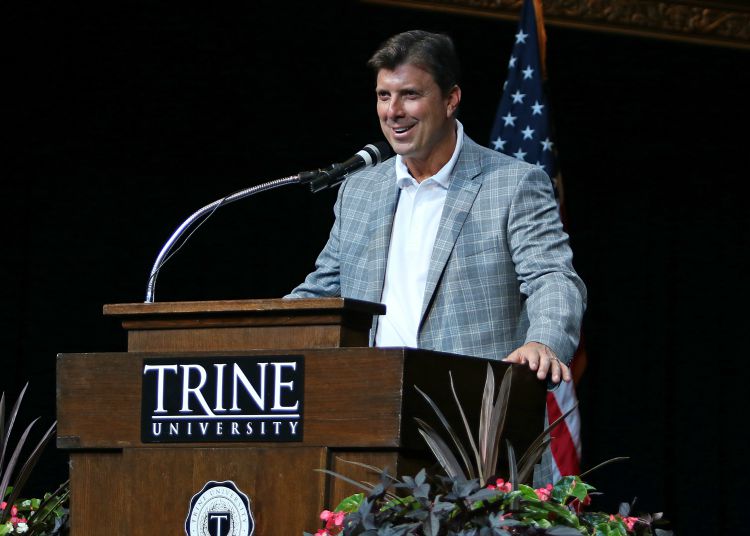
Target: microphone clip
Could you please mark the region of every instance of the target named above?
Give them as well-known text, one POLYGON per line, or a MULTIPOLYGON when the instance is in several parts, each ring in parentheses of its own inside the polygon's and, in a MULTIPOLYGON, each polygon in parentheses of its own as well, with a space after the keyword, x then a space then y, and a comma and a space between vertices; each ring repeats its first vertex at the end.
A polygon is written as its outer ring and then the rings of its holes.
POLYGON ((341 172, 344 166, 340 164, 333 164, 327 168, 317 170, 314 177, 309 182, 310 191, 313 193, 317 193, 325 189, 335 187, 346 178, 347 174, 341 172))

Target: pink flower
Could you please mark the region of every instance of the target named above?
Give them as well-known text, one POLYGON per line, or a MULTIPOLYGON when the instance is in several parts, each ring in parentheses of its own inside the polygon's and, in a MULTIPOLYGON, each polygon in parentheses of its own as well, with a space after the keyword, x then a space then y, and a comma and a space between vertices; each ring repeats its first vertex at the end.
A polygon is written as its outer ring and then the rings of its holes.
POLYGON ((337 527, 342 525, 346 514, 343 512, 336 512, 334 515, 334 523, 337 527))
POLYGON ((333 531, 329 534, 327 531, 336 527, 341 527, 343 523, 346 513, 342 511, 338 512, 332 512, 328 510, 323 510, 320 515, 320 519, 326 522, 325 529, 319 529, 323 531, 320 535, 317 532, 315 536, 329 536, 339 533, 340 529, 333 531))
POLYGON ((314 536, 329 536, 329 533, 324 529, 319 529, 315 534, 314 536))
POLYGON ((545 501, 549 500, 553 488, 552 484, 548 484, 545 488, 534 489, 535 493, 541 501, 545 501))
POLYGON ((639 517, 624 517, 619 514, 615 515, 610 515, 609 521, 614 521, 618 520, 623 522, 625 524, 628 531, 633 531, 635 524, 639 521, 639 517))
MULTIPOLYGON (((18 510, 16 506, 12 506, 10 512, 10 516, 14 518, 17 516, 18 510)), ((7 506, 7 504, 4 500, 0 505, 0 510, 4 510, 7 506)))
POLYGON ((497 479, 495 485, 490 484, 486 487, 491 490, 498 490, 505 493, 508 493, 512 491, 512 486, 511 482, 506 482, 502 479, 497 479))
POLYGON ((627 530, 631 531, 633 530, 636 523, 638 522, 639 518, 635 517, 624 517, 622 521, 626 524, 627 530))

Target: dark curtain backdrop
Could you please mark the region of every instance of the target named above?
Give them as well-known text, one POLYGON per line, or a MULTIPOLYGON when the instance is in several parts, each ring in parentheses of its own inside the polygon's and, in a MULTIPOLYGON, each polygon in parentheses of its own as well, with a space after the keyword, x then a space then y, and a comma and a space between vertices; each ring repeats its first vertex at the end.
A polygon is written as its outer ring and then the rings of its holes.
MULTIPOLYGON (((142 301, 151 264, 168 235, 194 210, 238 189, 345 159, 366 144, 381 138, 374 111, 373 78, 364 63, 384 37, 416 27, 452 34, 464 67, 461 119, 473 139, 486 144, 516 30, 513 22, 341 2, 253 2, 194 6, 156 3, 15 3, 2 7, 2 130, 7 151, 2 168, 2 201, 6 228, 2 260, 0 339, 2 389, 12 401, 26 381, 30 382, 21 422, 42 416, 39 432, 55 418, 55 357, 58 352, 125 351, 125 337, 116 322, 101 316, 102 304, 142 301)), ((596 500, 606 510, 637 497, 637 511, 664 511, 681 536, 740 531, 746 474, 742 433, 747 381, 745 258, 749 218, 745 196, 750 52, 548 27, 549 98, 555 123, 576 267, 589 287, 590 299, 584 326, 590 362, 579 388, 583 421, 584 469, 619 455, 631 459, 593 472, 587 479, 605 494, 596 500)), ((330 229, 335 192, 311 195, 301 187, 287 187, 220 209, 160 273, 157 301, 280 297, 307 274, 330 229)), ((66 457, 50 446, 28 486, 31 494, 49 490, 67 476, 66 457)))

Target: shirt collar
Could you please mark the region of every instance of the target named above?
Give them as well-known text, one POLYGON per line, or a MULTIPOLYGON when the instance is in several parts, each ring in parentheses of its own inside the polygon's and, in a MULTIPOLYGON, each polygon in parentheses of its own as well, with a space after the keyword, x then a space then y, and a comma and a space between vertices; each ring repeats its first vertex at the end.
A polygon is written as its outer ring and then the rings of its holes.
MULTIPOLYGON (((463 144, 463 127, 460 121, 456 120, 456 135, 457 141, 451 159, 434 175, 425 180, 431 180, 437 183, 445 189, 449 186, 451 175, 456 163, 463 144)), ((415 179, 411 175, 401 155, 397 155, 395 160, 396 182, 399 187, 402 188, 414 183, 415 179)))

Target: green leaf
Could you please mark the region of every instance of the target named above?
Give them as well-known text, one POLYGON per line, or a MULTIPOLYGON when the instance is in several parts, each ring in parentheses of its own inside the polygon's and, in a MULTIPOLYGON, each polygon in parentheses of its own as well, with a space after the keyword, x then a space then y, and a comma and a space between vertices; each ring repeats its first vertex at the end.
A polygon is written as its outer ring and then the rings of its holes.
POLYGON ((56 518, 61 518, 67 513, 62 506, 68 501, 70 493, 69 484, 69 480, 60 486, 52 493, 45 493, 45 498, 41 501, 35 500, 32 502, 40 502, 33 516, 29 518, 29 531, 26 536, 33 536, 37 535, 42 536, 46 534, 44 531, 47 524, 51 522, 56 518))
POLYGON ((547 530, 546 532, 548 536, 581 536, 583 532, 575 528, 561 525, 557 525, 547 530))
POLYGON ((562 478, 556 482, 552 490, 551 497, 557 502, 564 505, 570 497, 573 497, 583 502, 589 491, 594 489, 593 487, 582 482, 578 476, 571 476, 570 475, 562 478))
POLYGON ((538 501, 538 498, 533 488, 527 485, 523 484, 519 484, 517 489, 521 492, 521 496, 526 499, 529 499, 534 501, 538 501))
POLYGON ((564 519, 567 523, 575 527, 579 527, 580 523, 577 516, 567 508, 551 501, 542 501, 541 506, 545 509, 553 513, 560 518, 564 519))
POLYGON ((580 501, 583 501, 588 494, 592 487, 585 484, 579 478, 575 478, 575 484, 569 494, 573 496, 580 501))
POLYGON ((366 496, 362 493, 358 493, 345 498, 335 507, 334 511, 338 512, 342 511, 347 513, 357 511, 364 500, 366 496))

